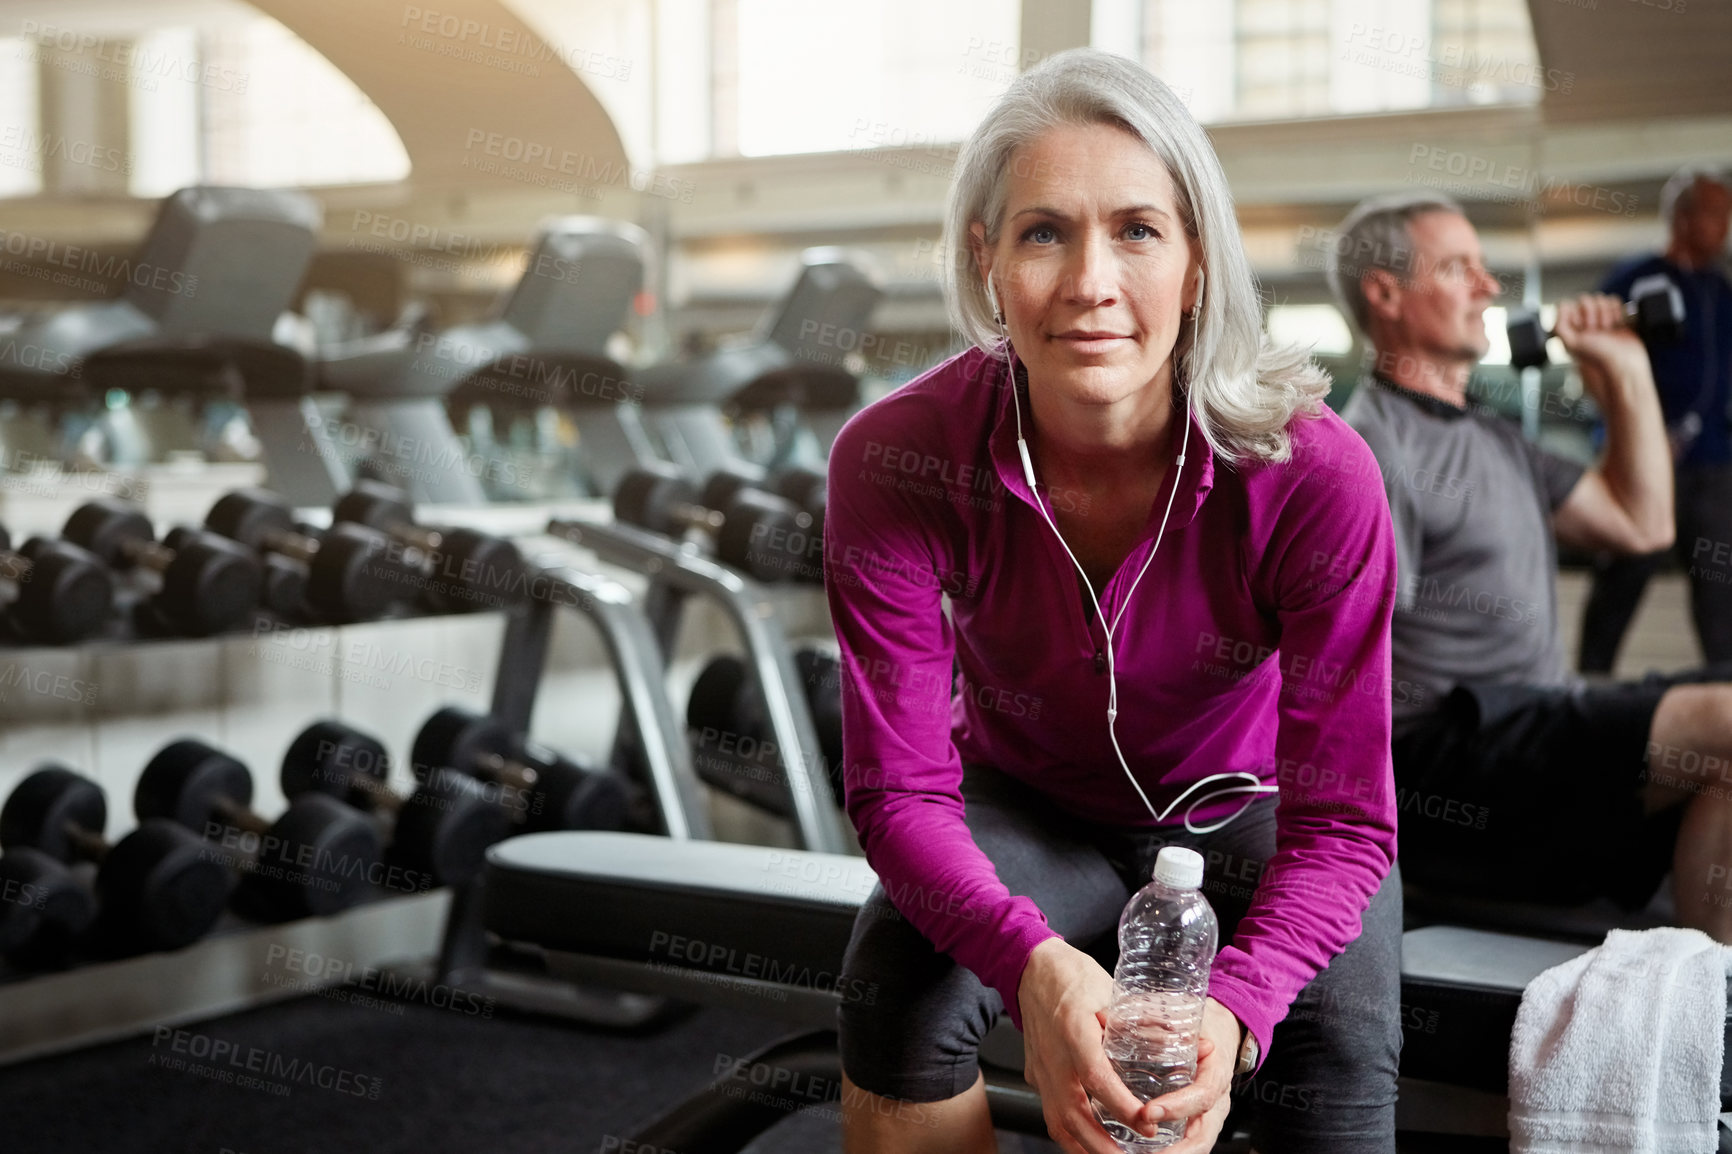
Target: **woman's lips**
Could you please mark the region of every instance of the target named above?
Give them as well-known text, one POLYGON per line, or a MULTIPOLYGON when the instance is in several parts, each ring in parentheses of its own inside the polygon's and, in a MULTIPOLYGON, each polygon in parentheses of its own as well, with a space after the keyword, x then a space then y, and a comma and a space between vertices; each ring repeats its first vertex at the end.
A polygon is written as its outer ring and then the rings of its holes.
POLYGON ((1104 332, 1086 331, 1074 331, 1055 335, 1054 339, 1080 353, 1105 353, 1114 349, 1118 344, 1129 340, 1128 336, 1104 332))

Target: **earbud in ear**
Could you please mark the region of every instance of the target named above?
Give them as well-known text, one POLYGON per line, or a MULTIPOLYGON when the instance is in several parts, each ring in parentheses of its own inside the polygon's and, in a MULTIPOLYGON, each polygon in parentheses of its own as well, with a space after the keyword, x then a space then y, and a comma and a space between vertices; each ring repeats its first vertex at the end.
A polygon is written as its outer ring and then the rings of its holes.
POLYGON ((1205 282, 1205 276, 1203 270, 1199 267, 1196 279, 1196 289, 1192 309, 1189 316, 1194 322, 1198 316, 1202 305, 1205 282))
POLYGON ((985 281, 985 288, 989 304, 992 310, 994 321, 1002 328, 1005 324, 1005 317, 996 295, 992 279, 989 275, 985 281))

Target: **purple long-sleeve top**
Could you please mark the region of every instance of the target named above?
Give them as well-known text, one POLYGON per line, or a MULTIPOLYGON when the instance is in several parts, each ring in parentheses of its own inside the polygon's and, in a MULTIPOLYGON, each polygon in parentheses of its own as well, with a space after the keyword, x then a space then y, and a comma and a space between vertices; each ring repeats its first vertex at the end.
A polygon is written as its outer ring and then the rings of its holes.
MULTIPOLYGON (((998 991, 1019 1027, 1018 984, 1032 949, 1055 933, 1030 898, 1010 894, 964 825, 962 764, 981 763, 1031 785, 1065 813, 1114 826, 1156 827, 1119 765, 1108 736, 1104 629, 1081 593, 1076 569, 1033 503, 1087 516, 1080 494, 1028 489, 1020 463, 1006 362, 974 349, 949 360, 859 412, 831 448, 825 546, 828 595, 841 650, 846 806, 868 859, 897 909, 937 946, 998 991)), ((1260 875, 1248 912, 1214 962, 1209 991, 1269 1050, 1271 1033, 1303 986, 1360 932, 1362 914, 1394 861, 1396 808, 1390 757, 1390 622, 1395 564, 1390 516, 1374 457, 1350 427, 1329 411, 1292 421, 1293 460, 1219 465, 1194 423, 1184 469, 1170 469, 1141 541, 1098 596, 1110 622, 1149 555, 1172 486, 1178 486, 1164 538, 1116 630, 1117 740, 1157 811, 1206 775, 1242 769, 1279 788, 1275 852, 1260 875)), ((1196 826, 1243 806, 1242 793, 1195 809, 1196 826)), ((1159 824, 1175 827, 1206 785, 1159 824)))

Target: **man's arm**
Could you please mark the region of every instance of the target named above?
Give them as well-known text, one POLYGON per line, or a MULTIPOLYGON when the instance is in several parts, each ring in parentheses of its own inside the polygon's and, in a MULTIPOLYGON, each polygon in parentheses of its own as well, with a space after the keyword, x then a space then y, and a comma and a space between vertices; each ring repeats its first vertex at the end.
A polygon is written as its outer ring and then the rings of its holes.
POLYGON ((1606 450, 1599 465, 1586 473, 1554 513, 1554 531, 1560 543, 1635 555, 1668 548, 1674 540, 1672 459, 1646 347, 1622 325, 1622 303, 1611 296, 1591 295, 1559 304, 1556 332, 1577 364, 1585 389, 1601 408, 1606 428, 1606 450))

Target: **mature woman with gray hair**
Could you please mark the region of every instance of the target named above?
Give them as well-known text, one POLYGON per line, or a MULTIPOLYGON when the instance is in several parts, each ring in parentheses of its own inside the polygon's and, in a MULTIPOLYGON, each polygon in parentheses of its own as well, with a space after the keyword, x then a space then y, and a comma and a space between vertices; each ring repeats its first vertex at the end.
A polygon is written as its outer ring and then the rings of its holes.
POLYGON ((982 1151, 996 1148, 988 1097, 975 1054, 1002 1011, 1023 1030, 1026 1078, 1039 1090, 1050 1134, 1068 1151, 1107 1154, 1179 1122, 1178 1154, 1209 1150, 1235 1097, 1252 1110, 1258 1151, 1392 1152, 1398 1043, 1400 888, 1393 871, 1395 801, 1389 768, 1389 627, 1394 559, 1387 503, 1366 446, 1320 403, 1327 382, 1302 353, 1268 344, 1223 173, 1200 127, 1167 87, 1131 61, 1084 49, 1050 58, 1014 82, 961 151, 949 213, 952 316, 974 346, 857 414, 832 448, 826 540, 827 588, 842 652, 846 806, 881 883, 858 918, 840 986, 845 1147, 850 1151, 982 1151), (1143 1103, 1126 1088, 1102 1047, 1116 920, 1165 845, 1197 848, 1207 861, 1204 891, 1221 920, 1193 1083, 1143 1103))

